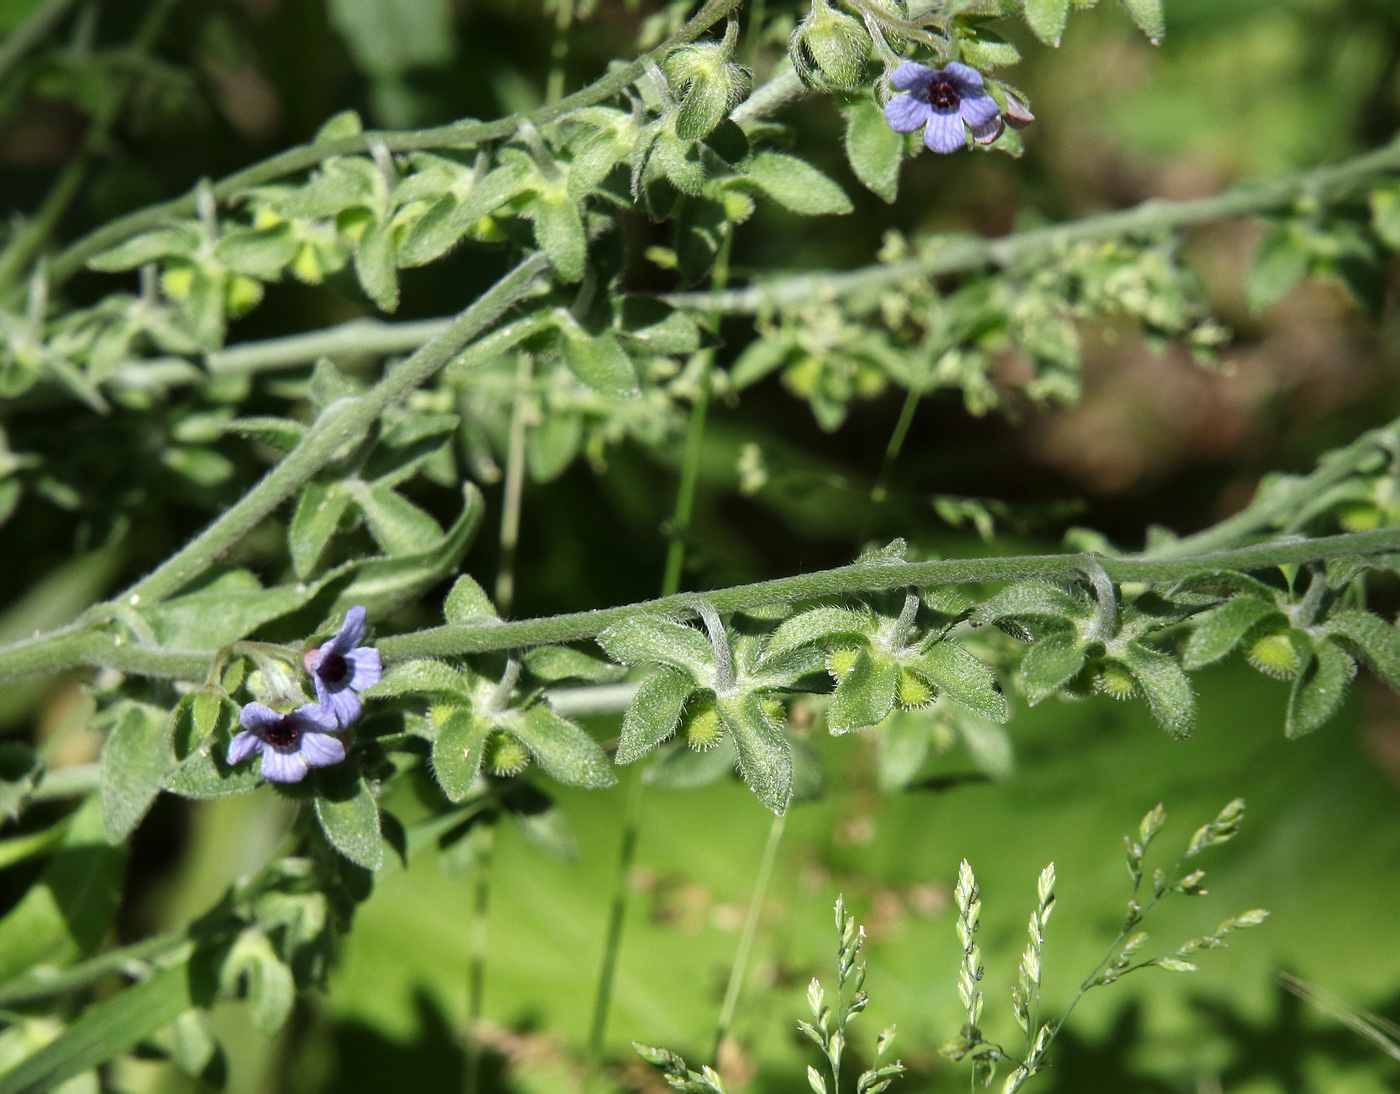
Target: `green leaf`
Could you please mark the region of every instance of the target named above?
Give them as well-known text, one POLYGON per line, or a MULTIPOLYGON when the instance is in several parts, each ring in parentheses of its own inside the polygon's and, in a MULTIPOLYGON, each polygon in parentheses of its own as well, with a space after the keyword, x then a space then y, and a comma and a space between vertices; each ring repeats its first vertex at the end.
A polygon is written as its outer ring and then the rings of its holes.
POLYGON ((1005 723, 1009 717, 1009 709, 995 675, 981 660, 957 643, 941 640, 924 651, 910 665, 951 699, 974 713, 997 723, 1005 723))
POLYGON ((391 556, 419 554, 442 541, 444 531, 430 515, 387 486, 379 484, 368 486, 361 485, 350 493, 354 501, 364 515, 369 531, 384 552, 391 556))
POLYGON ((656 353, 667 354, 690 354, 702 347, 702 336, 700 326, 695 317, 652 297, 637 295, 622 298, 618 316, 622 325, 621 335, 656 353))
POLYGON ((1146 699, 1152 713, 1161 726, 1179 740, 1189 736, 1194 726, 1195 698, 1188 678, 1175 658, 1135 642, 1127 642, 1114 651, 1114 659, 1119 660, 1131 673, 1146 699))
POLYGON ((199 229, 192 223, 183 223, 175 226, 155 229, 132 238, 87 260, 88 268, 103 272, 116 272, 130 269, 165 258, 184 257, 193 254, 201 245, 199 229))
POLYGON ((869 609, 849 609, 832 606, 823 606, 799 613, 783 621, 771 635, 764 649, 764 660, 770 659, 803 645, 839 641, 843 646, 867 642, 876 626, 875 617, 869 609))
POLYGON ((584 420, 581 414, 555 409, 527 434, 527 463, 531 479, 537 483, 548 483, 559 477, 569 466, 577 456, 584 440, 584 420))
POLYGON ((18 818, 28 803, 33 790, 44 770, 44 766, 37 753, 26 743, 15 740, 0 741, 0 819, 13 820, 18 818))
POLYGON ((392 229, 378 220, 373 220, 366 227, 357 244, 354 259, 355 270, 365 293, 382 311, 391 312, 397 309, 399 294, 396 257, 392 229))
POLYGON ((592 737, 572 722, 557 714, 546 703, 538 703, 518 713, 509 723, 509 729, 533 755, 545 772, 558 781, 567 785, 596 788, 614 785, 617 781, 607 757, 592 737))
POLYGON ((358 67, 364 72, 379 78, 395 78, 414 68, 431 68, 445 66, 452 58, 454 40, 450 0, 416 0, 407 4, 397 0, 328 0, 327 11, 331 24, 343 36, 358 67))
POLYGON ((242 932, 225 958, 219 974, 221 983, 230 993, 236 991, 241 983, 247 999, 253 1024, 263 1034, 271 1036, 280 1030, 290 1015, 295 998, 295 985, 291 969, 280 959, 264 931, 252 928, 242 932))
POLYGON ((177 765, 166 779, 164 789, 181 797, 194 800, 207 800, 233 796, 257 789, 263 782, 256 763, 245 762, 234 768, 225 762, 226 744, 207 741, 177 765))
POLYGON ((475 622, 485 618, 498 618, 498 613, 490 598, 475 579, 467 575, 461 575, 454 583, 444 603, 444 619, 449 624, 475 622))
POLYGON ((580 650, 565 646, 541 646, 526 651, 521 657, 524 666, 535 678, 551 683, 568 680, 596 683, 612 682, 621 678, 624 670, 619 666, 599 659, 580 650))
POLYGON ((690 676, 699 686, 709 686, 713 675, 713 649, 707 636, 694 627, 649 615, 639 615, 609 627, 597 636, 598 643, 611 658, 623 664, 631 665, 651 663, 672 667, 690 676))
POLYGON ((793 763, 789 744, 784 734, 767 716, 757 695, 751 693, 733 697, 721 697, 716 700, 719 714, 732 737, 741 776, 767 808, 779 815, 785 812, 792 795, 793 779, 793 763))
POLYGON ((442 662, 424 659, 404 662, 393 666, 386 671, 379 682, 364 690, 363 695, 367 698, 386 698, 407 695, 424 695, 434 698, 470 703, 472 698, 471 679, 461 672, 442 662))
POLYGON ((699 146, 688 140, 683 140, 670 133, 662 132, 653 144, 647 166, 650 171, 658 171, 682 193, 696 197, 703 192, 705 181, 705 170, 700 158, 699 146))
POLYGON ((877 779, 882 793, 895 793, 907 787, 919 772, 930 752, 930 723, 926 715, 913 715, 899 711, 881 730, 878 736, 877 779))
POLYGON ((139 823, 155 800, 175 763, 173 751, 173 718, 141 704, 129 703, 124 708, 109 733, 101 754, 100 792, 105 829, 112 844, 121 843, 139 823))
POLYGON ((1031 645, 1022 659, 1020 668, 1029 702, 1034 705, 1056 691, 1074 677, 1084 666, 1087 655, 1086 648, 1075 632, 1055 632, 1040 637, 1031 645))
POLYGON ((560 347, 565 364, 578 379, 600 393, 613 396, 633 396, 639 393, 638 378, 634 365, 611 331, 593 337, 575 325, 563 331, 560 347))
POLYGON ((388 558, 370 558, 353 562, 331 572, 338 582, 336 597, 329 610, 330 614, 341 613, 356 605, 365 605, 371 615, 380 616, 417 598, 459 567, 479 525, 484 510, 481 492, 470 483, 463 483, 463 508, 458 519, 438 543, 419 553, 388 558))
POLYGON ((1293 681, 1285 719, 1285 733, 1291 740, 1312 732, 1328 721, 1341 705, 1349 685, 1355 674, 1355 662, 1333 641, 1316 642, 1314 655, 1293 681))
POLYGON ((958 46, 964 62, 984 73, 996 68, 1017 64, 1021 59, 1020 51, 1013 45, 994 33, 985 29, 978 29, 976 37, 966 37, 959 40, 958 46))
POLYGON ((109 930, 120 902, 127 846, 112 847, 107 840, 100 801, 95 795, 87 799, 73 816, 59 848, 16 904, 0 920, 0 983, 38 964, 64 965, 95 950, 109 930))
POLYGON ((1140 29, 1154 45, 1159 45, 1165 34, 1165 23, 1162 0, 1119 0, 1140 29))
POLYGON ((483 761, 486 744, 493 727, 488 721, 475 717, 468 709, 452 711, 440 724, 432 748, 432 764, 434 775, 448 798, 454 802, 462 802, 468 797, 471 787, 478 775, 483 761))
POLYGON ((838 683, 828 711, 828 725, 832 733, 842 733, 879 724, 893 709, 900 669, 893 660, 885 656, 874 657, 869 650, 862 649, 858 655, 852 668, 838 683))
POLYGON ((302 581, 311 576, 330 541, 339 530, 341 521, 350 504, 350 499, 340 483, 313 480, 303 487, 289 526, 288 538, 294 573, 302 581))
POLYGON ((644 680, 625 713, 615 760, 619 764, 627 764, 637 760, 674 734, 687 701, 696 690, 692 679, 687 675, 663 669, 644 680))
POLYGON ((1067 21, 1070 0, 1025 0, 1025 18, 1032 31, 1040 41, 1053 47, 1058 47, 1067 21))
POLYGON ((353 863, 371 871, 379 869, 383 861, 383 848, 378 809, 374 796, 362 775, 352 764, 344 763, 316 771, 317 791, 315 811, 322 830, 331 846, 353 863))
POLYGON ((785 365, 792 348, 784 339, 771 337, 755 339, 742 351, 729 370, 729 385, 732 390, 738 392, 785 365))
POLYGON ((1281 615, 1275 604, 1247 595, 1241 595, 1195 617, 1192 621, 1193 629, 1185 647, 1183 662, 1186 668, 1193 670, 1215 662, 1233 651, 1246 633, 1259 622, 1270 615, 1281 615))
POLYGON ((675 217, 676 258, 679 271, 685 284, 696 284, 707 276, 730 229, 728 218, 723 205, 715 201, 686 199, 682 201, 675 217))
POLYGON ((291 262, 300 246, 290 223, 284 222, 268 228, 233 228, 221 238, 215 248, 215 256, 222 263, 235 272, 264 281, 278 280, 287 265, 291 262))
POLYGON ((1362 660, 1394 690, 1400 691, 1400 638, 1395 629, 1373 613, 1357 609, 1334 611, 1325 621, 1326 628, 1334 636, 1343 640, 1358 652, 1362 660))
POLYGON ((1370 203, 1372 218, 1372 228, 1379 239, 1392 250, 1400 251, 1400 186, 1392 185, 1374 185, 1370 194, 1370 203))
POLYGON ((398 245, 396 256, 399 266, 408 268, 424 266, 440 258, 455 246, 468 232, 478 217, 452 194, 448 193, 438 197, 423 215, 414 222, 398 245))
POLYGON ((1087 614, 1088 606, 1083 600, 1062 588, 1042 582, 1033 581, 1010 586, 977 607, 972 613, 970 619, 975 624, 998 623, 1003 620, 1027 621, 1066 626, 1087 614))
POLYGON ((1246 275, 1246 300, 1251 311, 1258 312, 1283 298, 1307 272, 1310 257, 1290 223, 1276 224, 1262 240, 1255 252, 1246 275))
POLYGON ((890 128, 880 107, 869 98, 861 98, 845 108, 845 150, 852 171, 861 183, 887 202, 895 202, 904 147, 903 137, 890 128))
POLYGON ((0 1076, 0 1094, 28 1094, 56 1089, 62 1083, 124 1053, 198 1003, 207 1005, 209 1000, 195 1000, 189 966, 178 964, 159 970, 105 1001, 89 1005, 59 1036, 0 1076))
POLYGON ((285 586, 263 589, 249 570, 224 570, 203 583, 198 590, 163 602, 137 606, 136 611, 147 623, 161 644, 179 649, 221 648, 248 635, 264 624, 288 614, 304 605, 318 590, 310 586, 285 586))
POLYGON ((530 206, 534 213, 534 229, 537 243, 549 259, 557 275, 566 282, 578 282, 583 276, 587 253, 587 243, 583 220, 578 207, 565 193, 554 195, 542 195, 530 206))
POLYGON ((804 215, 843 214, 851 212, 853 207, 849 199, 837 183, 800 158, 781 153, 763 150, 754 156, 748 173, 743 179, 792 212, 804 215))

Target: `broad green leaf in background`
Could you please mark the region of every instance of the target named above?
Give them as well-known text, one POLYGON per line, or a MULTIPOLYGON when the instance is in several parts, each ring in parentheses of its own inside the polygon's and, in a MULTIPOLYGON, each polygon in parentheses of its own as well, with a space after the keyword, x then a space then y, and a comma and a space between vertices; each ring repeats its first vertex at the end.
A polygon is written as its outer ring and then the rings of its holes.
POLYGON ((175 763, 173 744, 175 712, 167 714, 143 704, 127 703, 110 728, 102 751, 100 794, 105 828, 110 841, 115 844, 125 840, 149 810, 175 763))
POLYGON ((411 4, 397 0, 329 0, 328 12, 331 23, 345 39, 357 64, 365 71, 380 76, 397 76, 419 67, 438 67, 450 62, 453 51, 452 14, 449 0, 415 0, 411 4))
POLYGON ((352 764, 343 763, 316 772, 318 794, 315 799, 315 813, 328 842, 350 861, 369 870, 378 870, 383 862, 383 842, 376 799, 361 774, 352 764))
POLYGON ((854 174, 869 189, 887 202, 892 202, 896 199, 904 146, 903 137, 890 128, 879 106, 870 99, 862 98, 845 107, 845 145, 847 157, 854 174))
POLYGON ((783 153, 764 151, 755 155, 743 180, 791 211, 802 215, 845 214, 853 210, 851 202, 839 185, 803 160, 783 153))
POLYGON ((35 881, 0 921, 0 983, 40 963, 64 965, 95 950, 108 930, 119 905, 127 846, 112 846, 107 839, 99 797, 95 795, 86 800, 73 817, 61 845, 35 881))

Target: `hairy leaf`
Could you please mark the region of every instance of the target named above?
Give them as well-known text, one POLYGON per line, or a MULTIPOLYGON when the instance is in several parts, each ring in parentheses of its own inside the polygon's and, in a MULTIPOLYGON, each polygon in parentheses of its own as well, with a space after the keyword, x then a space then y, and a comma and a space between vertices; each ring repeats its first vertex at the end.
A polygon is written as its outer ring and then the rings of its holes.
POLYGON ((975 713, 997 723, 1005 723, 1009 717, 1009 709, 994 673, 978 658, 956 643, 942 640, 922 652, 910 665, 950 698, 975 713))
POLYGON ((868 650, 860 650, 853 666, 838 683, 828 713, 828 725, 833 733, 842 733, 878 724, 893 710, 900 668, 894 660, 884 655, 874 655, 868 650))
POLYGON ((625 713, 615 760, 619 764, 630 763, 640 758, 675 733, 686 702, 696 690, 692 679, 687 675, 664 669, 644 680, 625 713))
POLYGON ((446 795, 452 802, 461 802, 466 799, 481 767, 487 742, 492 729, 491 723, 472 715, 469 710, 455 710, 440 723, 432 748, 432 766, 435 777, 446 795))
POLYGON ((746 694, 735 697, 717 699, 717 706, 720 716, 733 739, 740 773, 764 805, 777 814, 784 813, 792 796, 793 780, 793 764, 790 747, 785 735, 767 716, 757 695, 746 694))
POLYGON ((1274 603, 1243 594, 1193 618, 1191 634, 1186 644, 1183 660, 1186 668, 1193 670, 1215 662, 1232 651, 1250 629, 1268 616, 1281 615, 1274 603))
POLYGON ((614 785, 617 781, 605 754, 592 737, 575 724, 556 713, 546 703, 538 703, 517 714, 509 723, 511 731, 533 755, 542 769, 559 782, 569 785, 596 788, 614 785))

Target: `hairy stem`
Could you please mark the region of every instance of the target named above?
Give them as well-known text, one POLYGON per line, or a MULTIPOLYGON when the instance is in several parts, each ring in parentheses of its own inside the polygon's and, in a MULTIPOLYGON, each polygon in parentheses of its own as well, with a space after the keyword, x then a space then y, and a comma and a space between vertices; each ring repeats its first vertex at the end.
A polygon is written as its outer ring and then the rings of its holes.
POLYGON ((845 272, 827 271, 781 277, 740 289, 672 293, 662 298, 674 306, 732 314, 754 314, 773 307, 835 298, 913 280, 1016 264, 1040 258, 1077 243, 1139 235, 1153 235, 1194 224, 1257 215, 1284 209, 1305 196, 1323 200, 1349 194, 1377 175, 1400 170, 1400 141, 1399 137, 1381 149, 1275 181, 1237 187, 1213 197, 1183 201, 1151 199, 1129 209, 1098 214, 1069 224, 1027 230, 989 241, 958 236, 920 256, 845 272))
MULTIPOLYGON (((521 124, 519 115, 490 122, 468 120, 416 131, 369 131, 354 137, 299 145, 237 172, 211 185, 214 198, 222 202, 241 190, 305 170, 333 157, 366 153, 375 142, 392 152, 468 147, 512 136, 521 124)), ((645 71, 646 63, 665 56, 674 46, 694 40, 730 13, 741 0, 710 0, 672 37, 641 58, 618 67, 580 91, 529 113, 524 118, 539 128, 577 110, 607 100, 635 81, 645 71)), ((54 283, 62 282, 79 270, 87 259, 131 237, 173 219, 190 215, 196 211, 196 193, 193 189, 182 196, 120 217, 76 241, 56 257, 51 267, 54 283)))
MULTIPOLYGON (((706 592, 706 600, 721 613, 907 587, 1027 580, 1075 581, 1096 563, 1113 582, 1169 583, 1209 570, 1249 571, 1400 550, 1400 527, 1306 539, 1292 538, 1163 561, 1139 555, 1112 559, 1080 554, 1024 556, 908 562, 874 559, 831 569, 706 592)), ((677 619, 695 618, 694 594, 679 594, 610 608, 506 622, 452 624, 376 640, 387 662, 500 651, 593 638, 607 627, 640 614, 677 619)), ((51 673, 82 665, 109 666, 134 674, 179 679, 203 679, 216 650, 169 650, 116 641, 113 635, 74 627, 0 648, 0 683, 28 675, 51 673)))

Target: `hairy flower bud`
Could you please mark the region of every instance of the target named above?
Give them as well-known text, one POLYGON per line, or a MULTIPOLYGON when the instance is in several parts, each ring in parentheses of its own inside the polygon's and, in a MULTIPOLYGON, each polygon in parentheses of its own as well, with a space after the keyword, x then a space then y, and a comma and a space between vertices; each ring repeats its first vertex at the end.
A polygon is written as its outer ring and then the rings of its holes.
POLYGON ((674 122, 676 136, 684 140, 699 140, 714 131, 746 96, 751 85, 751 75, 747 69, 733 62, 734 47, 737 41, 737 24, 731 23, 722 42, 693 42, 669 52, 661 67, 673 91, 679 99, 674 122))
POLYGON ((796 72, 807 86, 824 90, 851 89, 859 86, 863 79, 865 66, 872 44, 869 33, 859 20, 832 9, 826 0, 814 0, 811 10, 795 30, 790 41, 789 50, 796 72))

